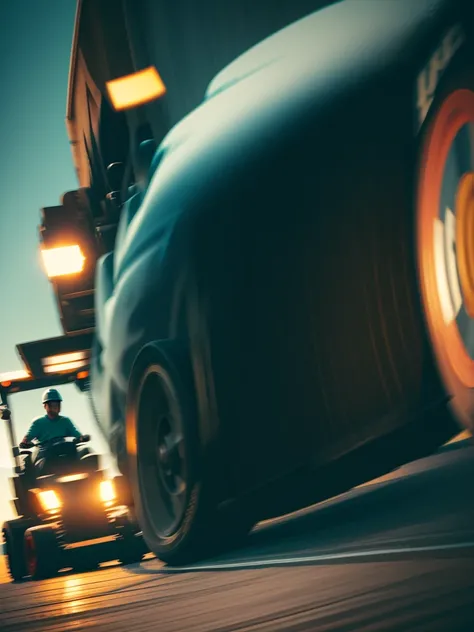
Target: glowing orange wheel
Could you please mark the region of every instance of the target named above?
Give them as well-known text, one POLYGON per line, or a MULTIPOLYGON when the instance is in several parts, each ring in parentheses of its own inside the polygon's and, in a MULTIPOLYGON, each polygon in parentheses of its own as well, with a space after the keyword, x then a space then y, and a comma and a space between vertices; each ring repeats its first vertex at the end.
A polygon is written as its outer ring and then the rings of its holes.
MULTIPOLYGON (((474 160, 474 91, 462 89, 451 93, 441 104, 428 132, 423 152, 419 182, 417 240, 421 289, 429 330, 439 365, 449 391, 456 398, 466 399, 474 385, 474 160)), ((472 405, 465 402, 460 404, 465 413, 472 409, 472 405)))

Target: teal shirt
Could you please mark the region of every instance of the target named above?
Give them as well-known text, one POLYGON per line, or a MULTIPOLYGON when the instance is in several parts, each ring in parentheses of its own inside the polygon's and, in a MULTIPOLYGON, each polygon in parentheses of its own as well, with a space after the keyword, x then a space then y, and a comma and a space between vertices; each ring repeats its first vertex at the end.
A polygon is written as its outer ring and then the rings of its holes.
POLYGON ((61 437, 74 437, 78 438, 82 436, 78 429, 76 428, 70 418, 60 415, 53 419, 50 418, 46 415, 44 415, 33 420, 33 421, 25 437, 28 442, 31 442, 34 438, 41 443, 50 440, 61 437))

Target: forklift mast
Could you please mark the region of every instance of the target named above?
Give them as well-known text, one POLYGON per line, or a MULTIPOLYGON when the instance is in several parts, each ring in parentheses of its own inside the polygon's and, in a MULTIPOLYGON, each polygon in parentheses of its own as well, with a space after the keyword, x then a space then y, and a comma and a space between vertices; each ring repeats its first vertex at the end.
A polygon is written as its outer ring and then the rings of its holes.
POLYGON ((75 384, 81 392, 87 391, 89 384, 89 366, 90 350, 92 342, 92 333, 80 333, 75 335, 63 336, 16 345, 23 365, 22 369, 7 373, 0 373, 0 386, 1 418, 6 424, 13 458, 15 462, 15 473, 21 472, 20 453, 14 428, 10 403, 10 395, 17 393, 69 384, 75 384))

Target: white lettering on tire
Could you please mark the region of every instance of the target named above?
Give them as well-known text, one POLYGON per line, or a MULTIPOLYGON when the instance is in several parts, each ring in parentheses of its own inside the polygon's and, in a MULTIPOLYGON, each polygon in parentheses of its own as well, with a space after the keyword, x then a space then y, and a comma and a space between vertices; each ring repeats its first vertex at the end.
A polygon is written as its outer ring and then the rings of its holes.
POLYGON ((446 208, 445 223, 439 218, 435 220, 434 233, 434 248, 436 275, 439 297, 444 320, 445 324, 448 325, 455 320, 461 309, 463 302, 458 273, 457 268, 455 248, 456 230, 456 219, 454 213, 448 208, 446 208))
POLYGON ((423 70, 419 74, 417 82, 417 97, 418 119, 419 129, 423 125, 434 99, 435 92, 441 77, 443 73, 456 53, 465 41, 464 33, 460 25, 456 25, 449 30, 423 70))

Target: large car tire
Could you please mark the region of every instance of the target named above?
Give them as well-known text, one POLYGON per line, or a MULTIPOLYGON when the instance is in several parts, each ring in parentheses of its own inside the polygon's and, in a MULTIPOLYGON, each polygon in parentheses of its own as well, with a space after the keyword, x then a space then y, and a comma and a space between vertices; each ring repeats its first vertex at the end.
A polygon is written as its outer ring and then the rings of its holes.
POLYGON ((42 525, 27 529, 24 536, 25 556, 27 571, 32 580, 46 579, 56 576, 60 568, 60 549, 58 545, 54 529, 48 525, 42 525))
POLYGON ((229 546, 240 536, 250 530, 252 524, 242 521, 244 529, 225 528, 214 501, 212 484, 206 476, 205 458, 200 441, 194 382, 187 344, 173 341, 161 341, 147 345, 139 355, 132 370, 127 408, 127 449, 129 456, 129 471, 137 515, 145 541, 152 552, 163 561, 173 565, 189 563, 229 546))
POLYGON ((474 60, 471 52, 463 49, 452 62, 439 86, 420 136, 417 211, 417 229, 418 261, 421 291, 428 329, 437 363, 447 391, 451 397, 451 408, 456 418, 466 427, 474 431, 474 136, 474 60))
POLYGON ((24 535, 27 528, 31 526, 31 522, 21 518, 4 522, 2 530, 6 551, 5 550, 7 565, 10 576, 13 581, 20 581, 24 579, 27 574, 27 570, 24 553, 24 535))

